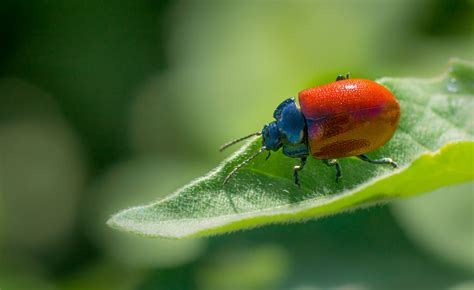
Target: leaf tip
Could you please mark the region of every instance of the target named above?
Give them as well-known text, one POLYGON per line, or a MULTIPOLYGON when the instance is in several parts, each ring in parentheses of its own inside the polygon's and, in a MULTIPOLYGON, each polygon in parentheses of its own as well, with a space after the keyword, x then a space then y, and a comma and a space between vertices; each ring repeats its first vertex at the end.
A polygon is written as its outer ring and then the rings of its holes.
POLYGON ((112 216, 106 221, 107 226, 108 226, 115 229, 121 229, 120 223, 118 221, 117 223, 117 218, 116 218, 118 214, 116 214, 112 216))
POLYGON ((131 232, 130 227, 127 216, 127 212, 131 209, 126 209, 112 215, 106 222, 107 226, 108 226, 114 229, 121 230, 119 231, 131 232))

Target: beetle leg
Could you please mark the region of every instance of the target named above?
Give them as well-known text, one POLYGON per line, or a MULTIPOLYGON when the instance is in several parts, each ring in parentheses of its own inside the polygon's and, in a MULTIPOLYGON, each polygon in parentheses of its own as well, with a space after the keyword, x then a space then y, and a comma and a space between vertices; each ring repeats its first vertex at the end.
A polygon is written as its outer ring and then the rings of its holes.
POLYGON ((398 166, 399 165, 390 158, 383 158, 375 160, 371 159, 366 155, 364 154, 356 156, 358 157, 358 158, 364 161, 375 164, 390 164, 393 168, 397 168, 398 166))
POLYGON ((339 74, 336 79, 336 81, 339 81, 347 79, 341 74, 339 74))
POLYGON ((341 167, 337 159, 330 159, 328 160, 323 160, 323 161, 327 166, 332 167, 330 166, 335 166, 336 170, 336 182, 340 182, 339 181, 342 177, 342 172, 341 167))
POLYGON ((293 167, 293 172, 295 183, 299 188, 300 186, 300 185, 298 173, 300 171, 303 169, 306 163, 307 157, 302 157, 301 160, 301 165, 297 165, 293 167))
POLYGON ((338 75, 336 79, 336 81, 345 80, 349 79, 350 75, 350 73, 347 73, 346 76, 344 76, 341 74, 338 75))
POLYGON ((271 155, 271 151, 268 151, 268 155, 266 156, 265 161, 269 159, 271 155))

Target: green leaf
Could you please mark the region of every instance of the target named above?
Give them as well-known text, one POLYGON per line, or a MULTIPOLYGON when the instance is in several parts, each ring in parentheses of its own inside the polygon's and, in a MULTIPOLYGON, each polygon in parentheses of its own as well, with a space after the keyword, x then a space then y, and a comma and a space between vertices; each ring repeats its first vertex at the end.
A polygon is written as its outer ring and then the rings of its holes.
POLYGON ((149 205, 131 208, 114 215, 107 223, 112 227, 146 236, 173 238, 194 237, 221 233, 259 226, 264 224, 290 222, 330 215, 433 190, 440 187, 473 180, 474 126, 474 63, 452 59, 447 73, 435 79, 406 79, 384 78, 377 81, 393 91, 400 103, 402 115, 400 125, 393 138, 383 147, 369 155, 374 158, 391 157, 402 166, 395 171, 389 166, 368 164, 355 158, 345 158, 340 160, 344 176, 339 183, 335 183, 335 171, 318 160, 310 159, 300 176, 301 188, 295 187, 291 169, 299 160, 289 158, 280 153, 274 154, 268 161, 264 161, 265 156, 260 156, 240 170, 228 184, 222 185, 224 177, 238 164, 258 150, 261 145, 261 139, 254 139, 247 144, 207 175, 192 182, 167 198, 149 205))

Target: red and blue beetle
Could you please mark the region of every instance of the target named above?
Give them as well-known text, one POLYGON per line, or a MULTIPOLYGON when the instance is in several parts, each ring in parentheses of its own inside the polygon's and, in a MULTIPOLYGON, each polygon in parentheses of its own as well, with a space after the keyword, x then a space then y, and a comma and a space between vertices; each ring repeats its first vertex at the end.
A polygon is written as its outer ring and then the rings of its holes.
POLYGON ((335 82, 301 91, 298 95, 300 106, 299 109, 293 97, 286 100, 279 105, 274 112, 275 121, 265 125, 262 131, 238 139, 221 146, 221 151, 233 144, 253 136, 262 136, 262 148, 233 169, 224 180, 224 184, 243 166, 262 152, 268 150, 267 160, 272 151, 281 150, 286 156, 300 159, 302 164, 294 166, 293 171, 295 185, 300 185, 298 174, 303 168, 309 155, 321 160, 328 166, 334 166, 336 170, 336 183, 342 176, 341 167, 336 158, 355 156, 364 161, 376 164, 388 164, 395 168, 399 166, 391 158, 385 158, 374 160, 369 158, 366 153, 378 149, 390 140, 398 126, 400 115, 400 106, 394 95, 385 87, 373 81, 365 79, 349 79, 349 73, 345 76, 339 75, 335 82))

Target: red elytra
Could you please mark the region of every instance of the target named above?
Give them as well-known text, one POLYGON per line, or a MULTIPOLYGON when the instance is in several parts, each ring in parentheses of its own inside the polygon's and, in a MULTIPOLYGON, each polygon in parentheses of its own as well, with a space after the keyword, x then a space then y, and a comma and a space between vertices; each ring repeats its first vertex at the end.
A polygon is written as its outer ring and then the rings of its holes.
POLYGON ((394 95, 383 86, 373 81, 365 79, 346 79, 304 90, 299 93, 299 103, 307 124, 307 139, 311 155, 318 159, 329 159, 360 155, 377 149, 389 141, 397 128, 400 117, 400 106, 394 95))

